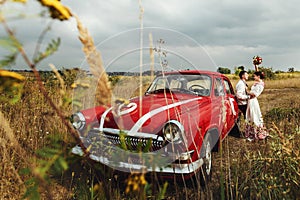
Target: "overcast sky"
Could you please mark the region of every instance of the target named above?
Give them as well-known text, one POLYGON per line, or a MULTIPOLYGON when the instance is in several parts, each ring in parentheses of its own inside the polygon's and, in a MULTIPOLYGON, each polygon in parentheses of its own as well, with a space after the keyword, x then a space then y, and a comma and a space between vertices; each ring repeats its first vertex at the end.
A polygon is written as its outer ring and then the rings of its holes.
MULTIPOLYGON (((254 0, 250 1, 232 0, 143 0, 142 5, 144 9, 143 21, 144 31, 144 61, 145 67, 149 62, 149 32, 153 35, 153 45, 158 47, 157 40, 162 39, 166 42, 160 46, 167 51, 167 58, 169 65, 175 68, 197 68, 215 70, 220 66, 232 69, 237 66, 243 65, 248 69, 254 69, 252 62, 252 57, 259 54, 263 59, 263 66, 285 71, 291 66, 300 71, 300 0, 254 0)), ((98 49, 102 54, 104 62, 108 71, 126 71, 138 68, 139 62, 139 35, 140 31, 139 8, 138 0, 84 0, 62 0, 63 4, 67 6, 79 17, 90 32, 98 49)), ((9 26, 14 29, 30 56, 33 54, 38 36, 51 20, 35 16, 44 9, 36 1, 30 0, 26 5, 9 4, 1 8, 7 18, 9 26), (26 19, 14 19, 20 13, 26 14, 26 19)), ((81 50, 82 46, 79 42, 75 19, 65 22, 55 21, 45 38, 44 43, 48 42, 52 38, 60 37, 62 41, 59 51, 39 64, 39 69, 48 69, 49 63, 53 63, 58 68, 63 67, 67 68, 78 67, 87 68, 84 55, 81 50)), ((14 68, 29 69, 19 60, 14 68)), ((0 31, 1 37, 6 36, 1 26, 0 31)), ((5 55, 2 49, 0 55, 5 55)), ((156 63, 158 59, 156 54, 156 63)))

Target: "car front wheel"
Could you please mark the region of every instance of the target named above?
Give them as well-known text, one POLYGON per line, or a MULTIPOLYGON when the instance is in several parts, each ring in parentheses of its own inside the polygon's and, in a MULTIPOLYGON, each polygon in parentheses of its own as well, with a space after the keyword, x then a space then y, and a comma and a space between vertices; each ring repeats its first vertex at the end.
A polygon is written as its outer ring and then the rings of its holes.
POLYGON ((204 163, 203 164, 201 167, 200 174, 199 172, 200 178, 200 182, 201 186, 205 186, 211 179, 212 171, 212 148, 211 138, 210 134, 207 134, 204 139, 203 142, 201 150, 201 154, 204 163))

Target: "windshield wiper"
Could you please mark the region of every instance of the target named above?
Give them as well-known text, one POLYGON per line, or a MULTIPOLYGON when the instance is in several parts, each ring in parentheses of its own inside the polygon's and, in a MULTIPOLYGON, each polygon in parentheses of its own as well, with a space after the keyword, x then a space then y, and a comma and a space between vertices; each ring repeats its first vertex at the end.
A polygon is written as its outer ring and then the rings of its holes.
POLYGON ((185 93, 196 95, 198 94, 190 90, 182 88, 175 88, 171 90, 174 91, 185 93))
POLYGON ((151 91, 147 91, 146 94, 154 94, 166 92, 170 92, 170 89, 168 88, 163 88, 159 89, 151 91))

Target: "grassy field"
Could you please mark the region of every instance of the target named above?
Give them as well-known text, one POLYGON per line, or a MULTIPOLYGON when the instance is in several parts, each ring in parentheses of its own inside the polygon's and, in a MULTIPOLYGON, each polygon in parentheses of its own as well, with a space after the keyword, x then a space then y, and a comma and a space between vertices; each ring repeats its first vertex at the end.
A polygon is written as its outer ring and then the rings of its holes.
MULTIPOLYGON (((261 107, 266 125, 270 134, 269 140, 250 143, 244 139, 231 136, 224 140, 221 151, 214 156, 213 176, 210 184, 201 189, 198 185, 188 185, 171 181, 166 186, 164 181, 158 182, 156 178, 149 178, 146 185, 141 184, 135 189, 129 186, 129 182, 124 181, 127 177, 114 176, 105 180, 103 175, 113 173, 108 169, 86 160, 72 156, 68 151, 75 143, 68 131, 51 107, 47 104, 36 83, 31 77, 25 81, 24 92, 20 101, 13 105, 6 103, 0 105, 1 115, 0 120, 3 125, 0 131, 0 155, 1 159, 0 172, 0 199, 21 199, 25 194, 32 199, 37 198, 39 193, 41 199, 104 199, 108 198, 115 199, 138 199, 142 198, 157 199, 164 196, 165 199, 292 199, 300 197, 300 124, 299 120, 300 106, 300 74, 280 74, 280 79, 272 80, 266 80, 266 88, 258 100, 261 107), (63 160, 55 159, 48 155, 53 155, 63 160), (68 169, 63 167, 69 165, 68 169)), ((69 99, 73 99, 70 86, 72 81, 68 84, 65 93, 61 92, 58 79, 47 77, 44 83, 52 99, 61 109, 66 117, 73 113, 69 99)), ((129 88, 116 87, 115 92, 121 94, 119 98, 125 98, 136 94, 125 90, 129 88)), ((137 183, 145 177, 132 174, 128 177, 137 183)), ((230 76, 234 85, 237 81, 236 77, 230 76)), ((130 90, 135 90, 137 86, 133 86, 130 90)), ((254 82, 249 81, 249 86, 254 82)), ((147 87, 146 81, 143 87, 147 87)))

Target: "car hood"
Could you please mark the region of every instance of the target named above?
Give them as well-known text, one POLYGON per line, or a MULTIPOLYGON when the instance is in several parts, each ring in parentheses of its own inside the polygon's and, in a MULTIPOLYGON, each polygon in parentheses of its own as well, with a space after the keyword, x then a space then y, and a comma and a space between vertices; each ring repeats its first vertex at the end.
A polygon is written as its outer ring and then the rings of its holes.
POLYGON ((204 97, 200 97, 195 95, 170 93, 165 94, 152 94, 146 95, 140 98, 139 97, 131 99, 130 101, 126 103, 118 104, 112 107, 105 111, 100 120, 100 129, 110 128, 115 129, 130 131, 131 133, 135 133, 140 132, 158 134, 161 130, 165 123, 170 120, 176 120, 180 121, 181 117, 183 113, 189 112, 195 108, 200 106, 200 102, 207 101, 209 100, 204 97))

